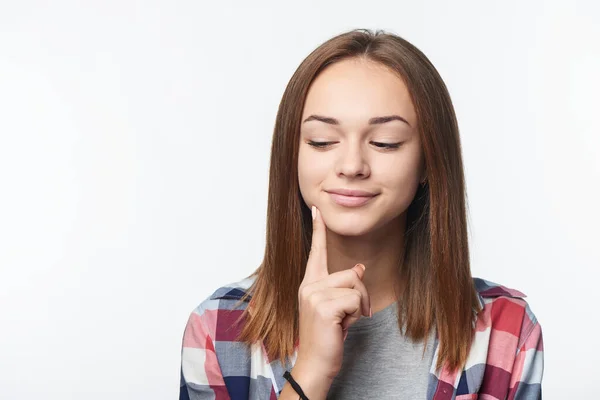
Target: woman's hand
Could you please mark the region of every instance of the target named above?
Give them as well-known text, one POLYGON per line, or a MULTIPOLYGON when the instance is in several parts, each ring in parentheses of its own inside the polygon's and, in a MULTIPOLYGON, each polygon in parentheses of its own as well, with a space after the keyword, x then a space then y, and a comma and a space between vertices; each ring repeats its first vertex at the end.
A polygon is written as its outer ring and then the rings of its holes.
POLYGON ((357 264, 353 268, 329 274, 327 263, 326 227, 319 211, 313 206, 313 229, 311 249, 305 271, 305 275, 298 292, 299 302, 299 328, 300 332, 298 353, 295 365, 291 372, 309 398, 325 398, 332 381, 340 371, 343 359, 344 341, 347 329, 362 316, 371 316, 369 296, 362 280, 365 268, 362 264, 357 264))

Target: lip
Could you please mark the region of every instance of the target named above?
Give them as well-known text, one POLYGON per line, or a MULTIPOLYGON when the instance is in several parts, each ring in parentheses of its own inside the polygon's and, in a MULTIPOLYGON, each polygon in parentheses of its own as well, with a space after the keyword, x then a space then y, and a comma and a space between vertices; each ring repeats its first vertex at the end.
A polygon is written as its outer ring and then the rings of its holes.
POLYGON ((335 189, 326 191, 331 197, 334 202, 339 205, 347 207, 359 207, 367 203, 377 195, 373 193, 359 190, 339 189, 335 189))
POLYGON ((356 197, 373 197, 377 194, 375 193, 369 192, 361 190, 343 189, 339 188, 341 189, 336 189, 326 190, 327 193, 334 194, 356 197))

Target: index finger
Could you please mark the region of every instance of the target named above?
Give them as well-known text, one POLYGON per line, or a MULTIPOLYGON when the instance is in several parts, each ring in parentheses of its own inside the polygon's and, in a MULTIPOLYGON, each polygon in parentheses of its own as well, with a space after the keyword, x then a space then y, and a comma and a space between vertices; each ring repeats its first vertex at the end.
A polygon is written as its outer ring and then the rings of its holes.
POLYGON ((309 282, 313 282, 321 279, 329 275, 327 264, 326 232, 326 228, 320 212, 315 206, 312 206, 312 214, 313 218, 312 223, 313 227, 311 243, 311 247, 305 271, 304 281, 309 282))

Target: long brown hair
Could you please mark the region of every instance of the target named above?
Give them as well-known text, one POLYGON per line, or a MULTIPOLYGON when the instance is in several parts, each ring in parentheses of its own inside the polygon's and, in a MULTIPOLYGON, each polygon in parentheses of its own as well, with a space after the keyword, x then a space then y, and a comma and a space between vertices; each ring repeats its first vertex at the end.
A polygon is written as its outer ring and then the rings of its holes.
POLYGON ((252 276, 257 276, 250 289, 252 313, 244 312, 245 321, 239 339, 248 343, 263 342, 270 360, 279 358, 283 364, 294 351, 299 333, 298 310, 298 292, 308 258, 312 233, 310 211, 300 195, 297 169, 301 119, 305 100, 310 84, 324 68, 341 60, 359 57, 385 65, 405 81, 416 112, 418 129, 423 147, 428 184, 419 188, 407 211, 404 259, 399 272, 405 285, 399 300, 399 325, 406 323, 406 334, 414 340, 424 340, 433 328, 437 329, 440 347, 436 369, 445 366, 451 370, 464 366, 472 339, 474 313, 480 309, 470 270, 466 212, 466 195, 459 132, 453 106, 446 86, 435 68, 423 53, 403 38, 380 30, 357 29, 333 37, 314 50, 300 65, 287 85, 277 113, 271 150, 265 254, 262 263, 252 276))

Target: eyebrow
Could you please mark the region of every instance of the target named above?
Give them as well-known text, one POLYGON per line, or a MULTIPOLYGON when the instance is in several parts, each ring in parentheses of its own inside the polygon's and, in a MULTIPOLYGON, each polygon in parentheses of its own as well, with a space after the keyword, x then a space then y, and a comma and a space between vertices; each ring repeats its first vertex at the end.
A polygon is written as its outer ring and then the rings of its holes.
MULTIPOLYGON (((388 115, 390 116, 374 117, 368 120, 369 125, 383 124, 394 120, 398 120, 405 123, 409 126, 411 126, 409 122, 405 119, 398 115, 388 115)), ((340 125, 340 122, 336 118, 327 117, 316 115, 311 115, 302 122, 305 123, 311 121, 318 121, 329 124, 334 125, 340 125)))

